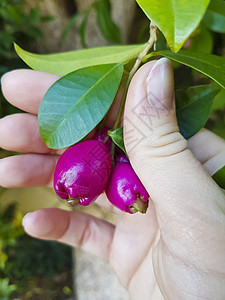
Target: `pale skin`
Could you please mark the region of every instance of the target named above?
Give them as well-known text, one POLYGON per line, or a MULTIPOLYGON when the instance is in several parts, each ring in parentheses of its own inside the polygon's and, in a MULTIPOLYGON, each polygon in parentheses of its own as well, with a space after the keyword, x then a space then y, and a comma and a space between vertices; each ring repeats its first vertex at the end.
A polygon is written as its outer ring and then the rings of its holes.
MULTIPOLYGON (((109 262, 123 285, 127 289, 132 300, 163 299, 225 299, 225 194, 210 176, 225 164, 225 141, 208 131, 203 130, 187 141, 179 134, 175 113, 173 92, 174 88, 172 68, 170 62, 163 59, 155 65, 156 61, 149 62, 139 70, 131 82, 124 113, 125 145, 133 167, 151 196, 150 206, 145 216, 139 213, 132 215, 121 212, 111 206, 104 195, 100 196, 97 203, 118 214, 117 226, 89 215, 65 211, 53 208, 38 210, 25 216, 23 224, 27 233, 37 238, 57 241, 81 248, 94 254, 109 262), (139 142, 134 146, 130 140, 129 131, 139 142), (153 94, 158 104, 153 101, 153 94)), ((46 91, 59 77, 55 75, 28 70, 20 70, 8 73, 2 80, 3 93, 9 102, 29 113, 10 116, 0 119, 0 147, 8 150, 21 152, 26 154, 2 159, 0 163, 0 185, 8 188, 38 186, 51 186, 54 167, 62 151, 54 151, 47 148, 41 140, 38 128, 37 115, 39 106, 46 91)), ((112 112, 107 121, 110 125, 115 120, 112 112)))

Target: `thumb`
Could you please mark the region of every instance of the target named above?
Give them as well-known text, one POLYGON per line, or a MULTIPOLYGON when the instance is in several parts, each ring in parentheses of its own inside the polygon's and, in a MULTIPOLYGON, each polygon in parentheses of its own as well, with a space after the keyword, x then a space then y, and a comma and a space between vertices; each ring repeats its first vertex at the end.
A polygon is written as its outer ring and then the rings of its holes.
POLYGON ((152 61, 144 65, 135 75, 132 81, 128 92, 124 116, 124 137, 125 145, 129 158, 134 169, 148 191, 154 203, 160 228, 162 230, 170 230, 168 223, 174 228, 182 220, 193 225, 193 218, 196 218, 196 224, 199 218, 210 216, 212 210, 217 209, 216 202, 222 200, 222 193, 217 185, 206 172, 199 162, 188 148, 188 142, 180 135, 176 117, 174 95, 174 83, 172 66, 169 60, 163 58, 157 61, 152 61))

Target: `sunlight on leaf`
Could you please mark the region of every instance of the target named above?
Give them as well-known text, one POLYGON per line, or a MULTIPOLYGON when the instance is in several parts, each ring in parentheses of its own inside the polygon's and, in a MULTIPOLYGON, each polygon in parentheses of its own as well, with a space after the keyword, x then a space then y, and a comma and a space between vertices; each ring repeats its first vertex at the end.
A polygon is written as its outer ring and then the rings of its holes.
POLYGON ((196 29, 202 19, 204 15, 210 0, 159 0, 136 0, 149 19, 153 21, 159 29, 164 35, 172 51, 178 52, 192 32, 196 29))
POLYGON ((129 61, 137 57, 140 52, 145 48, 146 44, 138 45, 110 46, 94 48, 78 50, 67 52, 55 54, 49 54, 45 55, 35 54, 24 50, 15 44, 15 49, 17 53, 24 62, 34 70, 42 71, 60 75, 63 76, 69 73, 82 68, 103 64, 120 63, 124 63, 129 61))

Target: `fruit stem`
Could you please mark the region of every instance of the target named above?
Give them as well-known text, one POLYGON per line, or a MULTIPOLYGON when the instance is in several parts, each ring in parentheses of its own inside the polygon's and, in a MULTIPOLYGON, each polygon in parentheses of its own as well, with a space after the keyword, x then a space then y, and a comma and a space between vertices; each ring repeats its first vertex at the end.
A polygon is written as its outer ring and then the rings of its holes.
POLYGON ((102 143, 105 144, 108 140, 108 139, 111 137, 107 136, 106 137, 103 141, 102 143))
POLYGON ((144 58, 152 47, 153 45, 155 51, 155 45, 157 41, 158 37, 157 26, 153 23, 155 22, 151 21, 150 26, 150 37, 145 48, 142 52, 140 52, 136 61, 134 65, 129 74, 123 93, 121 101, 121 103, 117 118, 113 128, 113 130, 117 129, 119 126, 124 109, 125 105, 126 99, 127 94, 130 83, 135 73, 136 73, 140 66, 144 58))
POLYGON ((137 197, 136 201, 129 207, 130 211, 133 213, 139 212, 143 214, 146 213, 148 206, 148 201, 143 201, 143 198, 141 197, 137 197))
POLYGON ((69 195, 67 202, 71 205, 70 206, 74 207, 78 205, 79 205, 80 199, 79 197, 73 198, 72 199, 69 195))

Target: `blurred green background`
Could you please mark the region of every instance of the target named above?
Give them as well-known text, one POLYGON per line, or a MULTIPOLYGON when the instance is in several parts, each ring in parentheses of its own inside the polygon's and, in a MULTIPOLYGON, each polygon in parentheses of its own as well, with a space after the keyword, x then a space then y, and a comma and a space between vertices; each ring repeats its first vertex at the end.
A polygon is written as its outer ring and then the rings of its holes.
MULTIPOLYGON (((89 1, 87 5, 85 1, 58 1, 46 0, 38 1, 18 0, 1 0, 0 5, 0 76, 13 69, 22 68, 27 68, 17 56, 13 47, 13 42, 17 43, 26 50, 38 53, 48 53, 116 43, 142 43, 148 39, 148 28, 149 24, 143 13, 137 6, 132 4, 130 16, 124 14, 123 24, 120 17, 116 18, 115 7, 110 8, 109 2, 106 7, 99 4, 101 0, 89 1)), ((7 189, 0 187, 0 299, 67 299, 73 295, 73 281, 72 277, 73 267, 72 251, 69 247, 52 242, 41 241, 32 239, 25 234, 21 225, 22 217, 26 212, 45 207, 59 207, 69 209, 55 197, 54 191, 47 188, 7 189)), ((214 12, 208 11, 200 25, 185 45, 187 49, 224 56, 225 52, 225 17, 218 15, 214 12)), ((206 127, 225 138, 225 91, 221 90, 214 100, 212 112, 206 127)), ((175 81, 176 87, 186 87, 209 82, 209 79, 194 70, 178 64, 174 64, 175 72, 175 81)), ((20 111, 8 103, 0 92, 0 118, 20 111)), ((167 47, 164 37, 160 34, 156 49, 166 49, 167 47)), ((15 154, 6 151, 0 148, 0 158, 15 154)), ((121 3, 120 11, 124 11, 121 3)))
MULTIPOLYGON (((71 248, 58 243, 36 240, 31 238, 24 233, 21 223, 23 215, 29 211, 44 207, 59 207, 61 204, 50 189, 46 188, 12 189, 5 189, 0 186, 0 299, 67 299, 72 295, 73 279, 72 273, 73 267, 72 253, 71 248)), ((0 5, 0 76, 13 69, 26 68, 25 64, 17 57, 13 47, 13 41, 23 45, 27 49, 35 51, 38 47, 37 45, 44 42, 43 30, 41 26, 49 24, 54 20, 54 16, 45 14, 40 8, 39 1, 31 8, 27 0, 1 0, 0 5)), ((0 117, 19 112, 19 110, 8 103, 0 92, 0 117)), ((0 158, 16 154, 10 153, 0 148, 0 158)))

